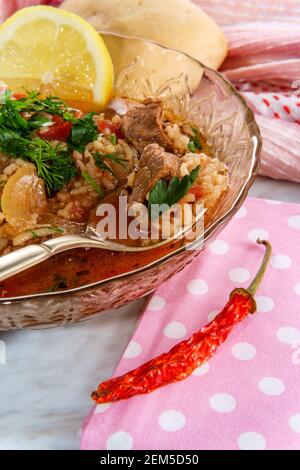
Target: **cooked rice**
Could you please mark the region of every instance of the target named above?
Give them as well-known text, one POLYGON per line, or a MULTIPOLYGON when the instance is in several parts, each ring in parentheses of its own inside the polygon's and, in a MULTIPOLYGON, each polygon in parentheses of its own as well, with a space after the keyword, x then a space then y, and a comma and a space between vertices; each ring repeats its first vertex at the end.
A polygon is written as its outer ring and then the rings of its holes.
POLYGON ((190 140, 190 137, 185 134, 181 131, 181 129, 178 124, 179 123, 170 123, 165 127, 165 131, 169 138, 172 142, 176 151, 182 155, 186 154, 188 144, 190 140))
POLYGON ((203 153, 199 154, 189 153, 182 158, 182 163, 180 167, 180 173, 181 177, 190 174, 193 169, 200 165, 200 170, 195 184, 198 184, 202 187, 203 195, 198 201, 203 202, 204 206, 207 210, 213 206, 214 206, 222 194, 228 187, 228 173, 225 164, 216 158, 212 158, 203 153))

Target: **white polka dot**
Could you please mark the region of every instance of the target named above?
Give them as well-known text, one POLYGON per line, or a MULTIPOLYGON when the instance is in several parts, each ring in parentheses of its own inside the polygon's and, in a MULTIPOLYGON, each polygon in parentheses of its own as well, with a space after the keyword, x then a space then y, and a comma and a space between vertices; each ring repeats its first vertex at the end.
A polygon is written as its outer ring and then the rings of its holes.
POLYGON ((209 245, 209 249, 212 253, 220 255, 225 254, 229 251, 229 245, 225 242, 221 240, 215 240, 209 245))
POLYGON ((234 268, 229 271, 229 278, 234 282, 242 283, 250 279, 251 275, 248 269, 240 267, 236 267, 238 268, 234 268))
POLYGON ((250 241, 255 242, 257 241, 257 239, 265 240, 269 238, 269 234, 266 230, 258 228, 255 228, 248 233, 248 237, 250 241))
POLYGON ((250 360, 255 357, 256 353, 256 349, 252 344, 245 342, 241 342, 234 345, 233 344, 231 351, 234 357, 240 360, 246 360, 244 361, 250 360))
POLYGON ((226 393, 217 393, 210 398, 210 407, 216 411, 218 412, 225 413, 230 412, 234 410, 236 406, 236 402, 235 398, 231 395, 226 393))
POLYGON ((267 395, 274 396, 280 395, 284 392, 285 388, 285 386, 283 382, 279 379, 275 377, 263 377, 263 378, 259 380, 258 385, 260 390, 267 395))
POLYGON ((279 255, 274 255, 271 259, 271 264, 274 268, 279 269, 286 269, 290 267, 292 263, 292 261, 290 257, 286 255, 282 254, 277 254, 279 255))
POLYGON ((212 321, 217 315, 220 311, 221 310, 215 310, 211 311, 208 315, 208 321, 212 321))
POLYGON ((290 216, 288 219, 288 226, 291 228, 300 230, 300 215, 293 215, 295 216, 290 216))
POLYGON ((238 219, 242 218, 246 216, 248 212, 246 208, 245 207, 241 207, 237 212, 234 217, 238 219))
POLYGON ((118 431, 109 436, 109 437, 106 442, 106 450, 131 450, 133 445, 133 439, 131 435, 127 432, 123 431, 118 431))
POLYGON ((207 293, 209 289, 208 284, 203 280, 198 278, 193 280, 188 283, 187 288, 189 292, 189 293, 197 295, 203 295, 207 293))
POLYGON ((141 346, 138 342, 134 341, 130 341, 124 353, 123 357, 128 359, 137 357, 138 356, 139 356, 142 350, 141 346))
POLYGON ((289 326, 285 326, 277 330, 277 337, 281 342, 292 345, 297 343, 300 339, 300 330, 294 327, 289 326))
POLYGON ((160 310, 164 308, 166 304, 166 300, 163 297, 159 296, 153 296, 148 305, 148 310, 156 311, 160 310))
POLYGON ((289 424, 292 430, 298 433, 300 433, 300 413, 299 413, 290 417, 289 422, 289 424))
POLYGON ((238 445, 239 449, 244 450, 261 450, 265 449, 266 445, 266 441, 263 435, 259 433, 255 432, 247 432, 242 434, 241 434, 238 439, 238 445))
POLYGON ((204 375, 209 372, 210 366, 208 362, 207 362, 202 365, 196 368, 192 373, 192 375, 196 376, 200 376, 204 375))
POLYGON ((273 310, 275 306, 275 304, 272 298, 265 296, 256 296, 255 299, 257 307, 257 311, 260 312, 269 312, 273 310))
POLYGON ((171 322, 166 325, 163 332, 166 337, 173 339, 178 339, 182 338, 186 336, 187 332, 186 328, 182 323, 174 321, 175 322, 171 322))
POLYGON ((297 295, 300 296, 300 282, 298 283, 294 286, 294 290, 297 295))
POLYGON ((94 412, 95 414, 99 414, 104 412, 111 406, 111 402, 107 402, 109 403, 105 403, 96 405, 94 412))
POLYGON ((169 432, 173 432, 181 430, 185 425, 186 424, 186 420, 184 415, 180 412, 175 410, 167 410, 162 413, 159 417, 159 424, 162 429, 169 432))
POLYGON ((267 199, 265 199, 265 201, 267 204, 274 205, 281 205, 282 203, 282 201, 267 199))

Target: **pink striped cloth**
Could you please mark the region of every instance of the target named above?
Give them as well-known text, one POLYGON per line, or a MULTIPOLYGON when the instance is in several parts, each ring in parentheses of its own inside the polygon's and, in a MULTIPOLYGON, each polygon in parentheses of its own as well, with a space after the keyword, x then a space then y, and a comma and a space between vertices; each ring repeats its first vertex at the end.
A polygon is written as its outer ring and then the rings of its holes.
MULTIPOLYGON (((192 0, 197 4, 221 25, 229 43, 229 54, 221 69, 226 77, 234 83, 237 89, 241 91, 257 116, 264 116, 258 119, 261 126, 263 141, 263 146, 261 174, 274 178, 290 180, 300 182, 300 133, 299 129, 300 119, 300 2, 296 0, 253 0, 249 1, 231 0, 192 0)), ((17 9, 30 5, 41 4, 59 5, 62 0, 0 0, 0 20, 3 20, 17 9)))
POLYGON ((300 182, 300 30, 300 2, 296 0, 253 0, 249 1, 231 0, 193 0, 221 25, 229 44, 229 54, 221 69, 226 78, 233 82, 238 90, 242 93, 254 111, 262 133, 263 143, 261 174, 274 178, 290 180, 300 182))
POLYGON ((61 0, 0 0, 0 20, 1 22, 14 13, 18 9, 30 6, 44 4, 42 5, 47 5, 58 6, 61 2, 61 0))
POLYGON ((96 406, 86 419, 82 430, 81 449, 131 449, 300 449, 300 403, 299 399, 300 371, 300 254, 298 246, 300 231, 300 206, 249 198, 222 234, 191 264, 158 289, 148 304, 114 374, 121 375, 163 352, 167 351, 180 340, 186 339, 212 319, 227 301, 230 291, 236 286, 246 287, 254 275, 263 256, 262 247, 255 244, 257 237, 267 238, 273 243, 273 254, 269 268, 256 297, 258 311, 235 328, 227 340, 210 361, 194 371, 188 379, 162 388, 148 395, 137 396, 128 400, 96 406))

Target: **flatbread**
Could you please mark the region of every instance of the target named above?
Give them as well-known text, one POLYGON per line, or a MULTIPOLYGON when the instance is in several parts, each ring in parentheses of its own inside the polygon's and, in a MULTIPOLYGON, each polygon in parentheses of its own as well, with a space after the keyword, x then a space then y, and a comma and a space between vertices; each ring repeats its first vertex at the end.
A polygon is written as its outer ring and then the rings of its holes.
POLYGON ((211 68, 216 69, 220 66, 227 54, 227 42, 221 30, 214 21, 189 0, 67 0, 60 6, 79 15, 88 21, 99 31, 106 31, 153 40, 165 46, 183 51, 211 68))

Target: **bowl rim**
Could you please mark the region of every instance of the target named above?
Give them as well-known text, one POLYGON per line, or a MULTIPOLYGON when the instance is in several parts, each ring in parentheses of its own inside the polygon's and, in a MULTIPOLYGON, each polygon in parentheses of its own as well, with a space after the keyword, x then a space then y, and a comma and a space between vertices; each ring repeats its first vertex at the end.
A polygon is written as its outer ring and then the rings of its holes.
MULTIPOLYGON (((219 72, 205 65, 195 58, 185 52, 172 48, 167 47, 154 41, 135 36, 131 36, 105 31, 98 33, 104 36, 111 36, 123 39, 132 40, 154 45, 164 50, 173 51, 186 57, 218 77, 225 85, 229 92, 237 98, 243 105, 245 112, 245 121, 250 129, 252 134, 250 138, 253 143, 252 165, 247 177, 237 196, 229 208, 224 215, 213 222, 209 227, 205 228, 201 239, 204 241, 210 238, 218 226, 220 227, 226 224, 241 207, 248 194, 249 190, 257 176, 260 164, 260 154, 262 147, 262 139, 259 127, 255 119, 254 113, 247 103, 245 99, 237 90, 232 83, 219 72)), ((24 301, 29 301, 35 299, 50 299, 66 297, 70 297, 74 294, 84 293, 93 289, 103 288, 110 283, 134 276, 148 271, 151 269, 162 265, 170 259, 183 253, 189 249, 191 244, 187 244, 139 268, 105 279, 74 288, 68 289, 63 291, 47 292, 33 294, 29 294, 15 297, 6 297, 0 299, 0 305, 18 304, 24 301)))

